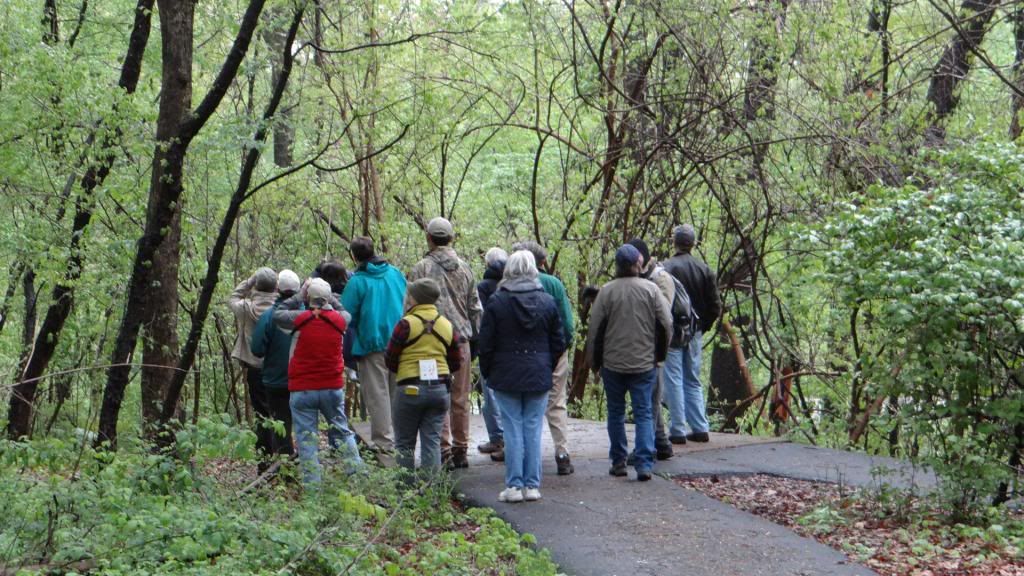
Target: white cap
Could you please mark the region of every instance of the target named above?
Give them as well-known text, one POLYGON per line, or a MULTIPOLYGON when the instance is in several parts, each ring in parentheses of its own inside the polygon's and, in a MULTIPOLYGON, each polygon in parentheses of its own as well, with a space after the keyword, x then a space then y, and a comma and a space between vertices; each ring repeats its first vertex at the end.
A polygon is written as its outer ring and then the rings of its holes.
POLYGON ((290 292, 294 293, 299 291, 301 282, 298 276, 293 270, 285 269, 278 274, 277 289, 279 293, 290 292))

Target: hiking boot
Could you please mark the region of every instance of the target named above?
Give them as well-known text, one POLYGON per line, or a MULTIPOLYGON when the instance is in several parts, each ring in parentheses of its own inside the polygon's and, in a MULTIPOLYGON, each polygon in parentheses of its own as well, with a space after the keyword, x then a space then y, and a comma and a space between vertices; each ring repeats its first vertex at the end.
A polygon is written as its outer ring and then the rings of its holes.
POLYGON ((493 441, 488 441, 488 442, 479 444, 477 448, 480 453, 491 454, 503 450, 504 446, 503 441, 491 442, 493 441))
POLYGON ((446 466, 447 470, 463 469, 468 468, 469 465, 465 448, 453 448, 451 452, 451 457, 446 466))
POLYGON ((669 440, 671 444, 680 445, 685 445, 687 442, 687 436, 669 436, 669 440))
POLYGON ((494 452, 490 453, 490 459, 495 462, 505 462, 505 454, 503 448, 502 448, 494 452))
POLYGON ((515 503, 523 502, 524 498, 524 495, 521 489, 517 487, 508 487, 500 493, 498 498, 500 502, 515 503))
POLYGON ((569 475, 574 473, 574 468, 571 462, 570 457, 567 453, 563 453, 556 455, 557 475, 569 475))
POLYGON ((533 487, 527 487, 524 491, 524 497, 525 501, 536 501, 541 500, 542 496, 539 488, 533 487))
POLYGON ((623 477, 627 476, 627 469, 625 461, 613 463, 609 471, 609 475, 617 477, 623 477))
POLYGON ((709 442, 709 432, 693 432, 686 435, 686 439, 693 442, 704 443, 709 442))
POLYGON ((651 471, 647 470, 642 471, 638 470, 637 473, 637 480, 641 482, 648 481, 652 479, 652 475, 651 471))
POLYGON ((656 456, 657 460, 661 461, 670 459, 674 456, 674 452, 670 443, 656 448, 656 456))

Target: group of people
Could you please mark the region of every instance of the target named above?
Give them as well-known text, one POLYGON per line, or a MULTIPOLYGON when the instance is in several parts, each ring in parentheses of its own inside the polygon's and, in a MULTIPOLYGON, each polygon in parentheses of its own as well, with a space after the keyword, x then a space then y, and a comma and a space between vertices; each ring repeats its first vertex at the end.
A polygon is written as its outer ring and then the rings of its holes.
MULTIPOLYGON (((414 450, 419 442, 420 470, 425 473, 468 467, 472 359, 478 356, 488 440, 476 448, 505 464, 505 485, 498 498, 505 503, 540 500, 542 428, 546 418, 555 447, 555 467, 560 476, 574 473, 568 445, 567 382, 575 327, 571 305, 561 280, 546 273, 547 251, 535 241, 514 244, 510 254, 498 246, 486 251, 484 280, 477 283, 470 267, 451 246, 455 235, 450 221, 436 217, 426 225, 427 254, 406 275, 378 255, 370 238, 354 238, 348 249, 356 267, 352 275, 337 261, 322 262, 304 283, 294 271, 261 268, 234 289, 228 303, 237 320, 238 338, 232 355, 243 365, 253 410, 262 421, 281 421, 285 426, 261 425, 257 431, 257 448, 264 456, 259 470, 266 473, 277 456, 291 457, 296 446, 302 479, 309 486, 321 482, 319 415, 328 423, 328 444, 352 473, 364 467, 344 408, 345 361, 357 366, 361 394, 370 422, 370 436, 362 440, 383 462, 392 456, 403 469, 415 470, 414 450)), ((654 460, 672 457, 672 444, 708 441, 708 427, 700 379, 701 331, 709 330, 721 311, 715 278, 706 265, 689 254, 697 241, 694 229, 686 224, 673 232, 677 255, 658 265, 640 238, 618 248, 615 257, 616 278, 600 288, 592 305, 586 356, 593 370, 600 370, 607 397, 611 474, 625 477, 627 465, 635 466, 638 480, 649 480, 654 460), (683 289, 700 320, 696 331, 681 332, 674 306, 683 289), (625 427, 625 394, 629 393, 636 425, 635 451, 628 454, 625 427), (663 396, 669 408, 670 426, 666 433, 660 409, 663 396)))

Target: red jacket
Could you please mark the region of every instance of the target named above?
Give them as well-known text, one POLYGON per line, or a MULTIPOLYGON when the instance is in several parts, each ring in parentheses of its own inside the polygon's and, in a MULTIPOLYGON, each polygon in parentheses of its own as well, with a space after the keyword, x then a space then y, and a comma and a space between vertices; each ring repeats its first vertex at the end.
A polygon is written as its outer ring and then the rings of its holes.
POLYGON ((295 329, 298 333, 297 339, 288 370, 288 390, 293 391, 337 389, 344 387, 343 335, 347 326, 344 318, 335 310, 322 310, 318 319, 313 315, 313 311, 307 310, 298 316, 294 321, 295 329))

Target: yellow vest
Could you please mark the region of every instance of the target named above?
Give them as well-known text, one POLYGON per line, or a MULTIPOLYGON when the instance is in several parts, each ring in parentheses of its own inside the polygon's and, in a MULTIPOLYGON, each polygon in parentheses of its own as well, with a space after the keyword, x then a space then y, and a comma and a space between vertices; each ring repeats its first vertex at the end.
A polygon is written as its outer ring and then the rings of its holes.
POLYGON ((453 340, 453 327, 449 320, 441 316, 435 305, 416 305, 402 318, 409 323, 410 329, 409 336, 400 357, 396 380, 400 381, 411 378, 418 379, 420 374, 419 361, 432 359, 437 361, 438 375, 449 375, 450 371, 446 360, 447 347, 453 340), (433 324, 431 333, 426 333, 424 320, 433 324))

